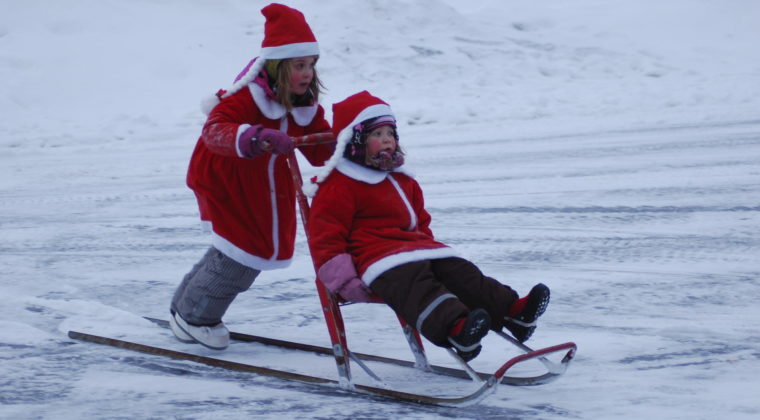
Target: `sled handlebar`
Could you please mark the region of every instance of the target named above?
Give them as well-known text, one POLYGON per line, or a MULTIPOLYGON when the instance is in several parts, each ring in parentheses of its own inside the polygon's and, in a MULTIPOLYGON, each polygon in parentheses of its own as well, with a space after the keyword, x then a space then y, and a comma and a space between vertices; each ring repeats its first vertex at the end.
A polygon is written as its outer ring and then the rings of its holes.
MULTIPOLYGON (((323 132, 319 133, 314 133, 302 136, 294 137, 291 138, 293 141, 296 147, 307 146, 313 146, 317 145, 333 143, 335 142, 335 138, 332 132, 323 132)), ((272 151, 272 146, 267 142, 261 140, 261 148, 265 151, 272 151)))
POLYGON ((292 138, 294 142, 297 147, 302 146, 308 146, 319 145, 323 144, 334 143, 336 140, 332 132, 323 132, 319 133, 314 133, 298 137, 294 137, 292 138))

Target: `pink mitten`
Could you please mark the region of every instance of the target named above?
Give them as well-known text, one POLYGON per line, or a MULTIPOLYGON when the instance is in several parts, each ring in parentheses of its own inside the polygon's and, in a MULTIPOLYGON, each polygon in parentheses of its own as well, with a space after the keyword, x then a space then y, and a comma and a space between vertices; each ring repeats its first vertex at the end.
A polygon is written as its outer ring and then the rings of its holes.
POLYGON ((294 149, 295 145, 291 137, 281 131, 267 128, 262 128, 258 136, 261 147, 265 150, 267 150, 266 146, 260 143, 264 142, 269 145, 272 154, 286 154, 292 152, 294 149))
POLYGON ((238 139, 238 148, 242 156, 248 158, 254 158, 264 153, 270 152, 274 154, 283 154, 290 153, 294 148, 294 142, 287 134, 277 130, 262 127, 261 125, 253 125, 241 133, 238 139))
POLYGON ((369 302, 372 300, 371 291, 362 280, 357 277, 354 277, 346 282, 342 288, 338 292, 341 297, 350 302, 369 302))
POLYGON ((350 255, 347 252, 334 257, 322 265, 318 271, 319 280, 333 293, 339 294, 343 298, 349 301, 356 302, 369 302, 371 299, 371 292, 364 282, 359 278, 350 255))

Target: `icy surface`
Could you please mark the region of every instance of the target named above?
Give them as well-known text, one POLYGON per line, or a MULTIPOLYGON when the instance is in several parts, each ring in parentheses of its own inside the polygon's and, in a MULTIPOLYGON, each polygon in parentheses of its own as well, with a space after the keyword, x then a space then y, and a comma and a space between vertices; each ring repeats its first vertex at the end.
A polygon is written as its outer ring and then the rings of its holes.
MULTIPOLYGON (((213 356, 336 378, 330 359, 301 356, 252 344, 235 344, 222 353, 180 343, 141 316, 165 317, 172 290, 209 244, 199 227, 194 197, 184 184, 185 168, 201 127, 200 99, 228 83, 260 48, 263 2, 150 0, 132 1, 0 1, 0 419, 134 418, 300 418, 751 419, 760 417, 760 111, 760 3, 753 0, 544 1, 540 2, 426 0, 286 2, 304 11, 322 46, 319 68, 328 90, 322 102, 326 106, 364 88, 389 101, 400 119, 401 141, 409 153, 409 165, 423 186, 437 236, 480 265, 484 271, 524 293, 539 280, 551 286, 553 300, 530 344, 539 347, 574 340, 579 346, 578 358, 560 381, 535 388, 502 387, 475 408, 443 409, 386 402, 253 375, 240 374, 70 340, 66 332, 76 330, 213 356)), ((299 233, 296 260, 289 269, 265 273, 231 308, 224 320, 236 331, 328 346, 303 233, 299 233)), ((409 359, 391 311, 379 304, 345 307, 350 342, 357 351, 409 359)), ((514 352, 489 335, 475 367, 486 371, 514 352)), ((449 363, 444 351, 427 346, 435 363, 449 363)))

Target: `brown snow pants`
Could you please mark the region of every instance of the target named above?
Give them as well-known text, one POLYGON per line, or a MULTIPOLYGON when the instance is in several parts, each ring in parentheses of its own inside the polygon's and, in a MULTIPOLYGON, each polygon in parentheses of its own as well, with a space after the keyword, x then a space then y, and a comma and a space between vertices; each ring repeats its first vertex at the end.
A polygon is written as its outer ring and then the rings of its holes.
POLYGON ((458 319, 468 314, 471 309, 483 308, 488 312, 492 320, 491 329, 501 330, 502 322, 512 304, 518 297, 517 293, 509 287, 492 278, 486 276, 471 262, 461 258, 452 257, 407 263, 388 270, 376 278, 371 284, 370 289, 380 297, 403 319, 410 325, 416 328, 423 336, 436 345, 444 347, 449 346, 447 339, 449 330, 458 319))

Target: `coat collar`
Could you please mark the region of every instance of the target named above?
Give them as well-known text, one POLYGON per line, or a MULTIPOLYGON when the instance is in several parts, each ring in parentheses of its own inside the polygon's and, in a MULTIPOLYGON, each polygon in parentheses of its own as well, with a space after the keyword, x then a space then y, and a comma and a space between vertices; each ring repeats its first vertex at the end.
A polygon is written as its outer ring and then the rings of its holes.
POLYGON ((383 181, 388 176, 389 172, 374 170, 353 162, 341 156, 336 166, 337 170, 350 178, 370 184, 377 184, 383 181))
POLYGON ((370 184, 376 184, 381 182, 387 178, 392 173, 402 173, 414 179, 414 175, 403 166, 390 172, 371 169, 351 161, 345 157, 341 157, 338 161, 335 168, 337 170, 350 178, 370 184))
MULTIPOLYGON (((270 99, 267 95, 266 91, 260 86, 251 82, 248 86, 255 103, 261 111, 263 115, 269 119, 278 120, 286 116, 287 112, 286 108, 279 103, 270 99)), ((300 126, 306 126, 311 123, 317 112, 318 108, 317 103, 309 106, 293 108, 290 112, 295 122, 300 126)))

